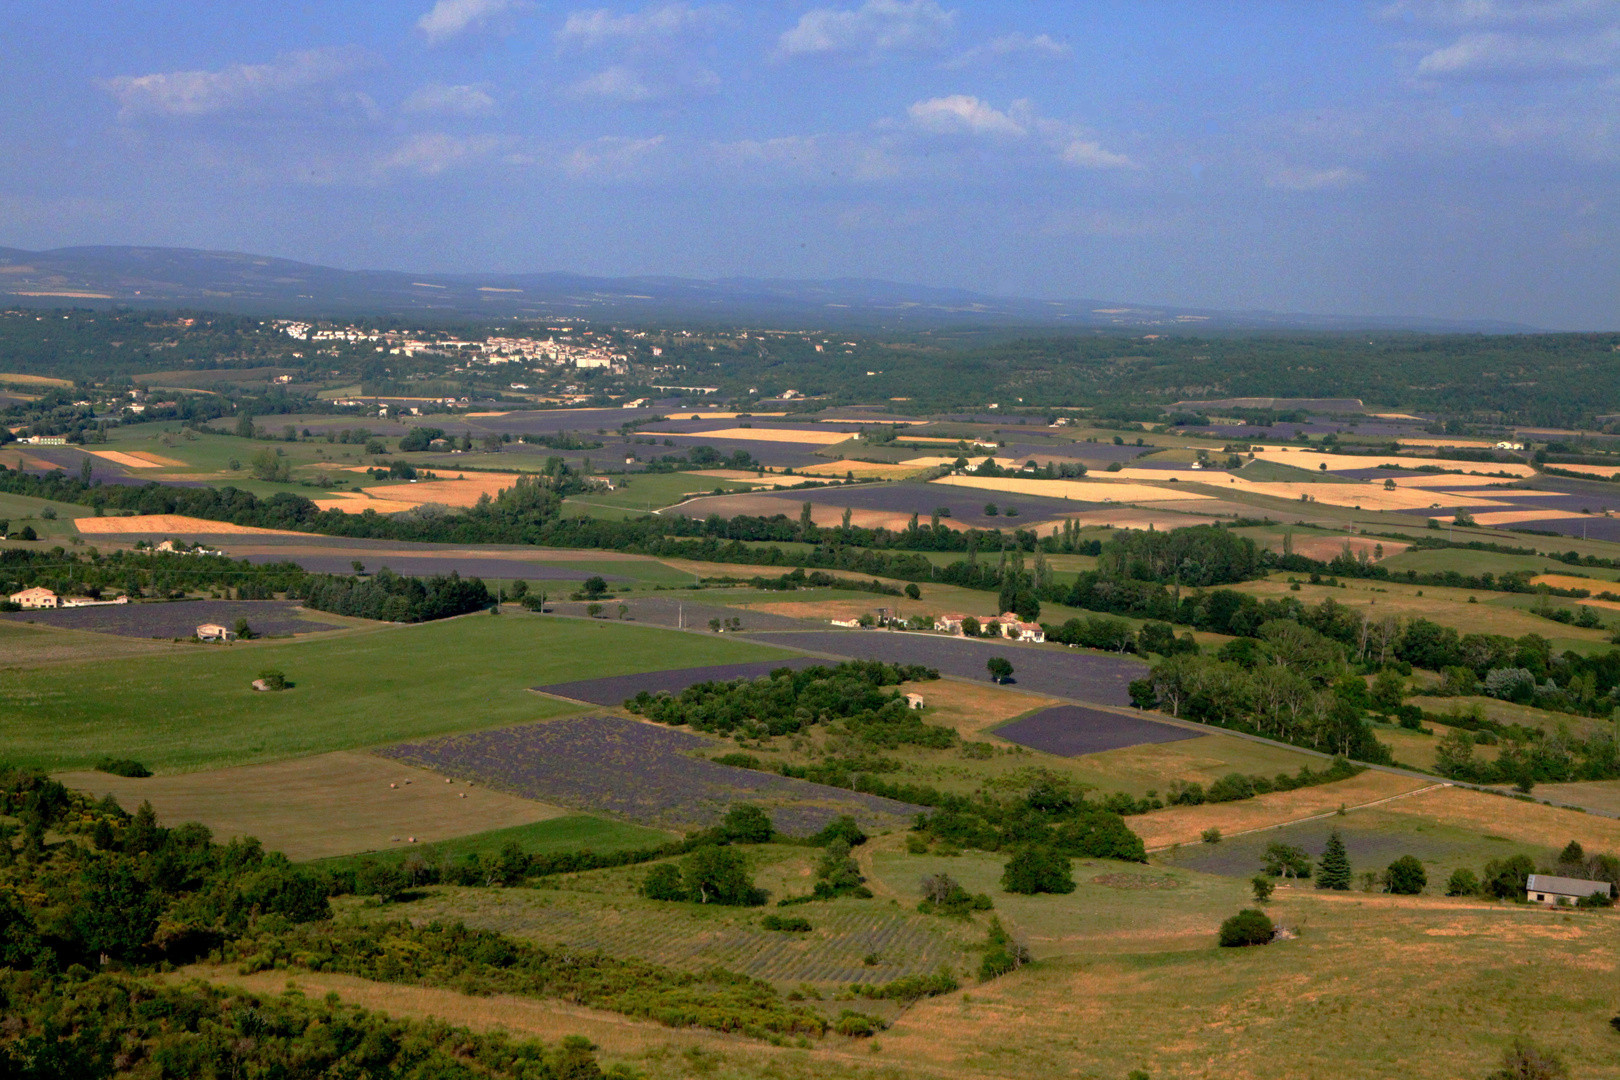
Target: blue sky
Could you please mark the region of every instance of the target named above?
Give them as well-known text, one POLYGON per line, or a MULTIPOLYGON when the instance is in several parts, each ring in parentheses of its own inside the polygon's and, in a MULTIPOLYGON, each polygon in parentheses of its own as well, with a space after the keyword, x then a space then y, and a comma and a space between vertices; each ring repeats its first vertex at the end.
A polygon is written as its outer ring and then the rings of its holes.
POLYGON ((1620 0, 1383 0, 1373 3, 952 3, 942 0, 574 5, 535 0, 432 0, 306 3, 0 2, 0 245, 36 248, 101 242, 239 249, 347 267, 780 277, 875 277, 1012 294, 1319 312, 1503 318, 1560 330, 1620 328, 1620 0))

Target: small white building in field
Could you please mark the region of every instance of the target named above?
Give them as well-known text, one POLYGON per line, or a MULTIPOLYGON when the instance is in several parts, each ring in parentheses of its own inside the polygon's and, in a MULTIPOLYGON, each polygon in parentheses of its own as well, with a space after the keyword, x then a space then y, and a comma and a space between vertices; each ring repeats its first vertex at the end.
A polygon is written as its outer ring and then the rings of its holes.
POLYGON ((1527 900, 1549 906, 1572 905, 1580 900, 1598 893, 1606 897, 1613 897, 1612 885, 1608 882, 1530 873, 1527 882, 1527 900))
POLYGON ((60 606, 59 597, 52 591, 42 587, 33 587, 8 596, 10 603, 18 604, 24 609, 35 609, 56 608, 60 606))
POLYGON ((232 630, 218 624, 202 624, 196 627, 196 636, 201 641, 210 642, 214 641, 229 642, 236 640, 238 635, 232 630))
POLYGON ((922 695, 915 693, 906 693, 904 696, 909 708, 913 710, 920 710, 924 708, 925 704, 925 700, 922 695))

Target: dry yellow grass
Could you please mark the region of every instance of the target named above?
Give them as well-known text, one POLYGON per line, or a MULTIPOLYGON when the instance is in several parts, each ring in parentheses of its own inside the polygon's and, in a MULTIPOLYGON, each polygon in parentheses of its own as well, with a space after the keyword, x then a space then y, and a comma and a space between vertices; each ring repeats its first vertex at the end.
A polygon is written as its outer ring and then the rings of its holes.
POLYGON ((1371 769, 1355 777, 1335 783, 1258 796, 1248 800, 1189 807, 1173 807, 1130 818, 1129 825, 1151 849, 1198 842, 1205 829, 1217 828, 1226 836, 1279 825, 1334 811, 1341 805, 1353 808, 1404 795, 1431 785, 1435 782, 1371 769))
POLYGON ((420 503, 388 499, 349 495, 350 496, 336 496, 312 500, 318 509, 325 511, 335 509, 345 513, 359 514, 369 509, 377 513, 384 514, 406 511, 415 509, 420 503))
POLYGON ((902 690, 922 694, 930 711, 927 717, 929 723, 953 728, 965 739, 992 738, 986 732, 988 728, 1027 712, 1060 704, 1056 699, 1007 689, 988 684, 948 678, 935 681, 904 685, 902 690))
POLYGON ((1567 589, 1585 589, 1594 593, 1616 589, 1616 583, 1605 580, 1561 574, 1539 574, 1530 579, 1531 585, 1547 585, 1552 588, 1567 589))
POLYGON ((1560 470, 1608 478, 1620 473, 1620 467, 1602 465, 1553 463, 1549 463, 1550 467, 1560 470))
POLYGON ((1504 797, 1474 790, 1449 786, 1386 804, 1382 809, 1391 813, 1422 818, 1488 835, 1497 835, 1547 848, 1560 848, 1573 838, 1590 851, 1620 852, 1620 820, 1527 802, 1511 801, 1504 797))
POLYGON ((545 820, 569 813, 551 805, 496 792, 365 753, 339 752, 260 765, 146 778, 125 778, 97 772, 67 772, 56 777, 66 785, 98 795, 113 793, 128 811, 148 799, 166 826, 197 820, 212 829, 218 839, 251 835, 296 861, 408 846, 412 835, 419 844, 545 820))
POLYGON ((10 373, 0 373, 0 382, 12 384, 25 385, 50 386, 70 388, 74 385, 72 381, 63 379, 32 374, 10 373))
MULTIPOLYGON (((1535 470, 1527 464, 1466 462, 1440 458, 1426 458, 1397 455, 1381 458, 1374 455, 1351 456, 1325 453, 1312 449, 1267 446, 1254 448, 1255 457, 1316 471, 1324 461, 1329 472, 1341 472, 1371 468, 1381 464, 1392 463, 1411 469, 1428 466, 1457 471, 1465 476, 1469 474, 1506 473, 1520 477, 1535 476, 1535 470)), ((1396 484, 1401 485, 1407 481, 1407 477, 1399 477, 1396 484)), ((1452 480, 1452 477, 1433 478, 1423 478, 1452 480)))
MULTIPOLYGON (((1508 510, 1480 512, 1470 512, 1476 524, 1483 526, 1511 525, 1531 521, 1577 518, 1587 516, 1574 511, 1547 509, 1531 509, 1527 510, 1508 510)), ((1437 516, 1442 522, 1450 520, 1450 516, 1437 516)))
POLYGON ((829 445, 847 441, 853 437, 851 433, 832 431, 799 430, 772 428, 747 428, 733 427, 689 433, 690 438, 718 439, 763 442, 795 443, 829 445))
POLYGON ((464 473, 453 479, 443 478, 412 483, 363 488, 365 492, 374 498, 411 504, 437 503, 455 507, 471 507, 485 494, 493 497, 501 491, 514 486, 523 474, 515 473, 464 473))
POLYGON ((0 457, 0 462, 17 469, 34 469, 53 470, 60 467, 54 463, 18 451, 8 452, 5 457, 0 457))
POLYGON ((119 517, 87 517, 75 519, 75 523, 81 533, 89 535, 150 534, 181 535, 203 534, 208 535, 300 535, 290 531, 241 526, 226 522, 213 521, 180 515, 163 514, 119 517))
POLYGON ((1172 511, 1157 511, 1138 508, 1122 508, 1118 510, 1088 511, 1064 515, 1065 519, 1076 522, 1082 526, 1109 526, 1126 529, 1170 529, 1210 523, 1215 519, 1209 517, 1172 511))
POLYGON ((972 475, 952 475, 932 481, 937 484, 1091 502, 1127 502, 1173 498, 1188 501, 1209 499, 1213 497, 1190 491, 1181 491, 1139 483, 1080 480, 1040 480, 1015 477, 983 477, 972 475))
POLYGON ((922 471, 921 467, 908 463, 867 462, 847 460, 839 460, 824 464, 808 465, 795 470, 796 475, 819 477, 844 477, 848 472, 857 477, 903 478, 922 471))

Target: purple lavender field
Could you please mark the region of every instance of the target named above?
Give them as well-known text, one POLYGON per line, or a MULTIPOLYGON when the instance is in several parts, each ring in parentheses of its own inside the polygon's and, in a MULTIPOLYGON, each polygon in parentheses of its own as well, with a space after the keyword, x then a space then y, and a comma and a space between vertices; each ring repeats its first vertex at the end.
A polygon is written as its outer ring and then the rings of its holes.
POLYGON ((752 770, 719 765, 692 752, 722 753, 727 744, 689 733, 615 717, 584 716, 386 747, 377 753, 522 796, 668 828, 691 828, 716 824, 733 802, 746 801, 763 806, 781 833, 811 835, 840 814, 851 814, 866 827, 892 827, 910 820, 923 807, 752 770))
POLYGON ((1202 737, 1200 732, 1127 715, 1077 706, 1057 706, 1009 723, 995 730, 995 734, 1006 740, 1055 755, 1071 757, 1144 744, 1178 741, 1202 737))

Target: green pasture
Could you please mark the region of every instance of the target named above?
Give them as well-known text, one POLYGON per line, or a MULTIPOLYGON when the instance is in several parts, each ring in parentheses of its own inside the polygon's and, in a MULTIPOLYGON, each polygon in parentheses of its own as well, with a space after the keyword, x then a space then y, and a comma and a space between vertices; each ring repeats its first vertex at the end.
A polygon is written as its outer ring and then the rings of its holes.
MULTIPOLYGON (((590 815, 576 814, 530 824, 469 835, 438 843, 414 846, 408 854, 431 863, 460 861, 472 853, 484 857, 496 854, 509 843, 516 843, 525 853, 538 854, 578 851, 590 851, 600 854, 658 846, 676 837, 671 833, 590 815)), ((358 855, 316 860, 317 865, 331 869, 350 867, 377 855, 358 855)))
MULTIPOLYGON (((1592 578, 1592 592, 1603 591, 1604 583, 1620 580, 1620 571, 1590 567, 1572 567, 1543 556, 1520 556, 1453 548, 1449 549, 1412 549, 1388 557, 1381 563, 1393 573, 1414 570, 1420 573, 1442 573, 1449 570, 1475 577, 1487 572, 1499 576, 1513 572, 1548 573, 1592 578)), ((1541 547, 1548 538, 1534 538, 1534 542, 1524 542, 1523 547, 1541 547)))
POLYGON ((46 546, 44 542, 59 542, 80 535, 72 522, 74 518, 94 515, 92 508, 75 504, 58 502, 26 496, 0 493, 0 519, 7 519, 12 540, 3 543, 4 547, 18 546, 33 549, 46 546), (15 536, 25 526, 31 526, 41 541, 32 543, 16 540, 15 536), (54 510, 56 517, 50 520, 41 515, 48 509, 54 510))
POLYGON ((420 625, 323 634, 291 641, 267 641, 204 649, 185 655, 60 666, 11 674, 0 685, 0 709, 6 717, 6 754, 12 764, 59 770, 88 768, 103 754, 136 758, 157 771, 178 772, 257 762, 542 719, 577 708, 527 690, 541 684, 637 672, 775 658, 784 652, 728 637, 690 634, 604 620, 577 620, 535 615, 510 607, 500 616, 482 614, 420 625), (281 693, 255 693, 250 684, 267 667, 281 669, 294 686, 281 693))
POLYGON ((646 513, 679 503, 690 493, 713 494, 717 489, 727 492, 747 491, 756 486, 743 482, 677 472, 671 473, 637 474, 615 478, 616 490, 592 493, 567 500, 569 505, 587 505, 593 510, 600 508, 646 513))

